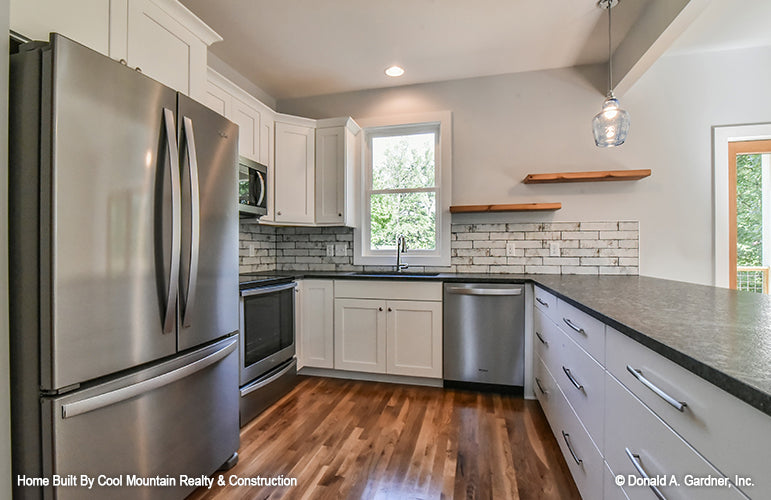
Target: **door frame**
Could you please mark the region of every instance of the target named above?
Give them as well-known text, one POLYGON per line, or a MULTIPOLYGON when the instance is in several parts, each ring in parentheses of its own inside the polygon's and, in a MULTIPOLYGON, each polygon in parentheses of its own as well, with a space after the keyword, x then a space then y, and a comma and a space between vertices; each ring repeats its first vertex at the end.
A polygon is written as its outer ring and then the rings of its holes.
POLYGON ((737 164, 736 157, 740 154, 766 154, 771 153, 771 140, 764 140, 739 141, 729 141, 728 146, 728 173, 729 177, 727 186, 729 199, 728 212, 728 226, 729 277, 729 288, 733 289, 737 289, 737 226, 736 222, 737 218, 737 195, 736 191, 737 175, 737 164))
MULTIPOLYGON (((713 257, 714 269, 713 284, 720 287, 729 288, 731 283, 730 228, 732 224, 730 217, 730 186, 735 185, 735 179, 731 185, 729 159, 729 143, 733 142, 767 140, 771 139, 771 123, 724 126, 712 126, 713 140, 713 240, 714 244, 713 257)), ((734 192, 733 211, 735 221, 735 194, 734 192)), ((735 264, 735 243, 734 246, 734 266, 735 264)))

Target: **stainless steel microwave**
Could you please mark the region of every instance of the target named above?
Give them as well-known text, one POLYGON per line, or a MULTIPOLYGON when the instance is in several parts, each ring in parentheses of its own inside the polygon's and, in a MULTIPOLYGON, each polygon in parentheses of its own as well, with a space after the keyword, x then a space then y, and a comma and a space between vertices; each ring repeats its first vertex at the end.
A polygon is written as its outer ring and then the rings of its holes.
POLYGON ((267 166, 253 161, 244 157, 239 157, 239 212, 241 217, 258 217, 267 214, 267 193, 268 187, 267 180, 267 166))

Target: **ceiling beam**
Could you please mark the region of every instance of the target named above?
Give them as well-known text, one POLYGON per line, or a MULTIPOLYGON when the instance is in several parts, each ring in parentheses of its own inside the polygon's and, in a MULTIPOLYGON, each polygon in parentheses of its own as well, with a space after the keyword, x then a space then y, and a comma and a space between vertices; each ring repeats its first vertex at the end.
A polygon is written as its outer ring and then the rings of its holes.
POLYGON ((615 50, 613 56, 613 80, 616 84, 614 90, 617 95, 622 95, 631 88, 654 63, 704 10, 711 0, 652 0, 615 50))

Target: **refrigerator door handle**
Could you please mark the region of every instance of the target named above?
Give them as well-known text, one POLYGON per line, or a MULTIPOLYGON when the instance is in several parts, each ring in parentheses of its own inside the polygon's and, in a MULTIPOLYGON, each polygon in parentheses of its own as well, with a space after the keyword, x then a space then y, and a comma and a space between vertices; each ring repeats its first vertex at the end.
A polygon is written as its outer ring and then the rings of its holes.
POLYGON ((190 195, 191 193, 190 208, 191 233, 190 240, 190 257, 186 298, 183 315, 183 327, 189 327, 192 323, 192 315, 195 303, 198 271, 200 234, 200 193, 199 188, 198 165, 195 143, 193 124, 192 119, 183 116, 183 122, 185 141, 189 163, 190 195))
POLYGON ((187 365, 163 374, 117 390, 78 401, 62 405, 62 418, 67 419, 119 403, 126 400, 143 394, 180 380, 204 369, 218 362, 235 350, 238 339, 234 339, 221 349, 187 365))
POLYGON ((167 108, 163 108, 166 133, 167 138, 172 196, 172 221, 171 225, 172 233, 172 243, 167 297, 163 323, 163 333, 169 333, 173 331, 176 312, 175 306, 178 292, 179 270, 181 239, 181 187, 179 163, 179 154, 176 142, 176 127, 174 121, 174 112, 167 108))

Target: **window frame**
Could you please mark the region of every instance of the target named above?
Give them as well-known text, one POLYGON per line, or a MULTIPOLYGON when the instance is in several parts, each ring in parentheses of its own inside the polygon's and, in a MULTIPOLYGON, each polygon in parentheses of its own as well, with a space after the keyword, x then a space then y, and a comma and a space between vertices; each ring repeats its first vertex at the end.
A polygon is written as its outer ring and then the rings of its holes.
POLYGON ((401 115, 357 120, 363 130, 363 138, 358 195, 360 201, 358 213, 359 222, 354 229, 354 265, 395 266, 395 250, 371 250, 371 195, 381 193, 436 192, 436 249, 429 250, 408 250, 404 255, 404 261, 412 267, 450 267, 450 218, 452 157, 451 113, 447 111, 401 115), (372 138, 399 135, 424 133, 436 132, 434 157, 435 165, 435 186, 431 188, 406 188, 379 190, 372 190, 372 138))

